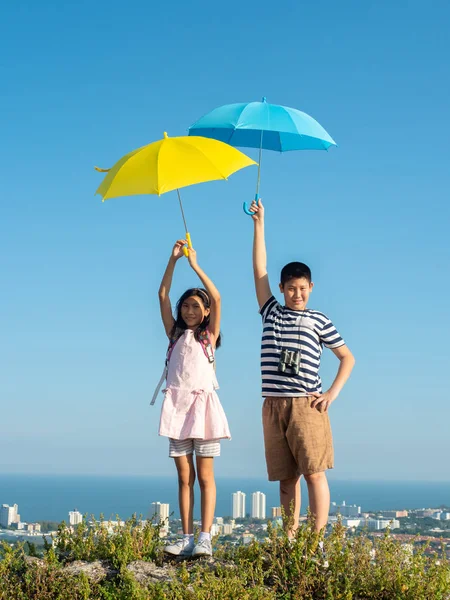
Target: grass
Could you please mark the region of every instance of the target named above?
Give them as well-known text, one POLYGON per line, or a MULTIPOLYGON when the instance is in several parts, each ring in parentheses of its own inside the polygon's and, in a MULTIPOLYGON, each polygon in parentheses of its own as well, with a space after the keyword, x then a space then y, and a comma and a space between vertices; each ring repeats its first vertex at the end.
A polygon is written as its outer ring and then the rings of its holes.
POLYGON ((450 564, 443 545, 439 552, 431 552, 427 545, 405 546, 393 539, 387 531, 383 538, 370 539, 365 533, 347 539, 344 527, 339 522, 324 540, 325 557, 319 546, 321 539, 309 526, 300 527, 295 542, 290 542, 282 532, 269 526, 267 541, 246 546, 220 546, 216 549, 213 562, 206 560, 169 564, 163 556, 158 527, 132 518, 122 526, 108 527, 104 521, 84 522, 73 530, 62 523, 52 544, 46 544, 41 560, 32 560, 27 554, 35 549, 22 544, 13 548, 4 542, 0 547, 0 600, 9 600, 263 600, 450 600, 450 564), (172 571, 172 581, 140 585, 126 567, 135 560, 153 562, 172 571), (78 560, 93 562, 99 560, 110 567, 111 577, 97 582, 88 579, 85 574, 72 575, 64 568, 78 560))

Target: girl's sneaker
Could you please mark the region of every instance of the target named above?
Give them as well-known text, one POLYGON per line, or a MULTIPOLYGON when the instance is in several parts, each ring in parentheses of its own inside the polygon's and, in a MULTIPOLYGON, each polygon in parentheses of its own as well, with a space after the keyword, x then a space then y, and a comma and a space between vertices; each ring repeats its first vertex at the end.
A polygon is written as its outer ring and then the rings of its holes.
POLYGON ((201 539, 195 546, 192 553, 192 557, 211 556, 212 556, 212 547, 211 540, 209 539, 201 539))
POLYGON ((193 552, 195 546, 193 537, 189 538, 191 539, 182 538, 171 544, 166 545, 164 548, 164 552, 171 555, 183 557, 188 557, 192 556, 193 552))

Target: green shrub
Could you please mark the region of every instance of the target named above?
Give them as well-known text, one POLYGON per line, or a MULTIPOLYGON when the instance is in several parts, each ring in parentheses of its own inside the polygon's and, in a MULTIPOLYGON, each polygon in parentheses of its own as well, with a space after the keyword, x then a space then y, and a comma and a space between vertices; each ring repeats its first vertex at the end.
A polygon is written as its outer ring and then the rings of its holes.
POLYGON ((269 526, 267 540, 262 543, 255 542, 247 546, 220 546, 215 550, 215 562, 202 560, 171 564, 172 581, 141 586, 125 567, 134 560, 153 561, 163 565, 159 527, 143 523, 134 517, 121 526, 115 526, 109 533, 105 521, 84 522, 73 530, 62 523, 52 543, 45 546, 43 561, 26 555, 26 547, 19 544, 14 548, 3 542, 0 546, 0 600, 296 600, 450 600, 450 565, 443 545, 439 552, 431 552, 428 546, 404 546, 387 532, 383 537, 372 539, 364 532, 355 537, 347 537, 345 530, 339 522, 324 540, 324 550, 320 545, 322 538, 309 526, 301 526, 293 543, 282 532, 269 526), (70 575, 64 567, 76 560, 104 560, 112 569, 112 577, 96 583, 89 581, 84 574, 70 575))
POLYGON ((82 523, 74 528, 69 528, 63 521, 59 527, 54 540, 55 549, 59 560, 65 562, 70 562, 76 560, 92 561, 97 560, 108 560, 113 567, 119 569, 135 560, 155 561, 161 553, 160 530, 160 525, 153 525, 150 521, 144 522, 134 516, 122 525, 117 517, 117 523, 113 525, 101 518, 98 522, 94 518, 88 523, 85 517, 82 523))

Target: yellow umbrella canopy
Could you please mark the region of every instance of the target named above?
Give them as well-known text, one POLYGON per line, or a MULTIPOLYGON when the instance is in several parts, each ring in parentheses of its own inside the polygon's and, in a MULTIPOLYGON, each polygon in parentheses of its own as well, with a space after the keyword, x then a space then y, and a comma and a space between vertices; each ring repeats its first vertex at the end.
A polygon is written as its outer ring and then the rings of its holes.
POLYGON ((212 139, 200 137, 169 137, 166 132, 163 139, 130 152, 122 158, 110 169, 96 192, 102 196, 103 201, 112 197, 145 194, 161 194, 195 184, 214 180, 225 179, 238 170, 256 163, 240 151, 222 142, 212 139))
POLYGON ((110 169, 95 169, 107 174, 95 193, 102 195, 102 201, 114 197, 145 194, 162 194, 173 190, 177 190, 188 242, 191 248, 191 243, 185 218, 179 188, 214 180, 226 179, 235 172, 243 168, 257 163, 235 148, 215 139, 192 136, 170 138, 165 131, 163 139, 132 151, 123 157, 110 169))

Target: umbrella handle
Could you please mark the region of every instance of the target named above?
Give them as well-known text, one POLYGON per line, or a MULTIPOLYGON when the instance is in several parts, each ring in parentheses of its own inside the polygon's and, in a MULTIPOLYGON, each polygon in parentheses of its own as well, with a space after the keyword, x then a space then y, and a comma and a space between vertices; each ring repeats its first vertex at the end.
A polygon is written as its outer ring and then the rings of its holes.
POLYGON ((188 247, 187 249, 184 245, 183 250, 183 252, 186 257, 188 257, 189 253, 188 248, 192 248, 192 244, 190 234, 189 232, 186 232, 186 239, 188 243, 188 247))
MULTIPOLYGON (((253 216, 255 213, 251 211, 250 210, 246 201, 243 204, 243 209, 246 214, 250 216, 253 216)), ((255 196, 255 201, 258 202, 259 198, 259 196, 258 192, 255 196)))

